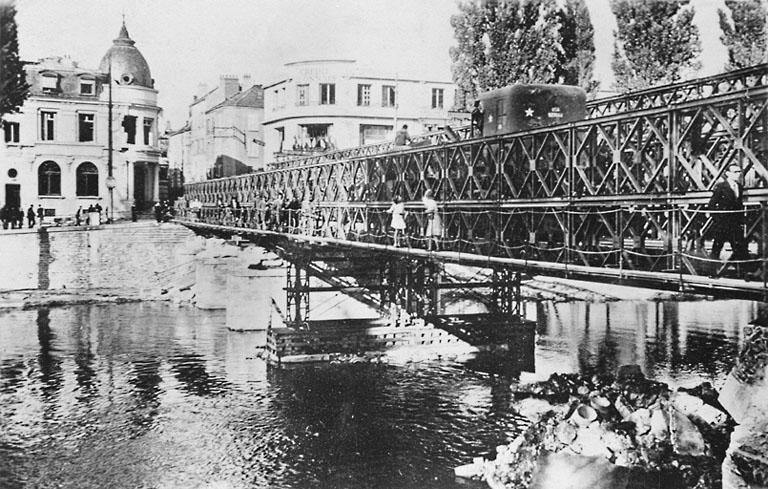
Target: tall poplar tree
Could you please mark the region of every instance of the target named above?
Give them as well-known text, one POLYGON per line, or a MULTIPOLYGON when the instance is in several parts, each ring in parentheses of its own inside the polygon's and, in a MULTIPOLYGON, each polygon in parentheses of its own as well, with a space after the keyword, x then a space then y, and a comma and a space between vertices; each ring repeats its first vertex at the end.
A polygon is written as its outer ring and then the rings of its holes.
POLYGON ((728 51, 728 61, 725 68, 731 70, 747 67, 766 62, 766 8, 761 0, 724 0, 730 14, 722 9, 718 9, 720 27, 723 33, 721 39, 728 51))
POLYGON ((23 64, 19 58, 18 53, 17 27, 15 20, 15 8, 12 2, 0 0, 0 121, 5 114, 16 112, 24 102, 28 94, 29 86, 26 82, 23 64))
POLYGON ((688 6, 690 0, 611 0, 611 7, 616 19, 617 24, 612 65, 616 81, 616 88, 623 91, 641 89, 653 86, 675 82, 700 68, 698 57, 701 51, 698 30, 693 23, 694 12, 692 7, 688 6))
POLYGON ((466 0, 459 3, 460 13, 450 19, 458 44, 450 49, 454 81, 466 92, 474 96, 481 91, 497 88, 513 83, 571 83, 589 87, 594 53, 593 30, 583 0, 568 0, 563 11, 558 6, 556 0, 488 0, 480 1, 466 0), (574 19, 564 18, 569 15, 579 17, 574 19), (573 62, 580 55, 582 60, 573 62))
POLYGON ((593 78, 593 73, 595 58, 594 29, 586 4, 584 0, 566 0, 560 14, 560 32, 562 39, 562 63, 559 75, 563 83, 580 86, 590 93, 595 93, 599 85, 593 78))

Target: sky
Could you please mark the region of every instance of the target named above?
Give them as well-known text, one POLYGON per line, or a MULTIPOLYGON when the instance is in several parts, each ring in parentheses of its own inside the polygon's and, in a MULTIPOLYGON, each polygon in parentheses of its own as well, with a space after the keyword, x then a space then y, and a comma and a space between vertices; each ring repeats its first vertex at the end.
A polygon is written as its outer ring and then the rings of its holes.
MULTIPOLYGON (((457 0, 37 0, 16 0, 20 56, 25 60, 33 61, 44 57, 67 55, 84 67, 95 68, 119 32, 123 14, 130 36, 149 63, 165 119, 175 129, 182 126, 187 116, 188 106, 202 82, 213 89, 221 75, 251 75, 253 82, 266 85, 279 80, 285 63, 313 59, 356 59, 359 63, 373 67, 377 73, 435 80, 451 80, 449 49, 455 43, 449 17, 457 12, 457 0)), ((724 50, 718 39, 717 10, 724 0, 691 0, 697 11, 695 21, 699 25, 704 53, 702 75, 718 73, 724 63, 724 50)), ((596 58, 596 76, 607 89, 611 83, 610 60, 615 22, 607 0, 586 0, 595 28, 596 58)))

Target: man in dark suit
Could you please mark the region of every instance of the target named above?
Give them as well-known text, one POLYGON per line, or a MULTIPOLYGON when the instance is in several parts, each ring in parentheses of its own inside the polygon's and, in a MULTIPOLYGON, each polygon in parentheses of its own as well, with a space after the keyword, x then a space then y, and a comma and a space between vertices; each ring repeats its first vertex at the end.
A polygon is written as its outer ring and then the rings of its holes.
POLYGON ((740 182, 741 176, 741 168, 737 163, 731 163, 728 168, 725 180, 718 182, 713 189, 713 193, 709 202, 709 210, 713 211, 712 216, 712 225, 710 234, 713 239, 711 254, 714 259, 718 259, 723 246, 726 241, 730 242, 733 252, 730 259, 746 259, 748 254, 743 232, 743 187, 740 182))
POLYGON ((472 137, 481 137, 483 133, 484 113, 479 101, 474 101, 474 107, 471 113, 471 123, 472 137))

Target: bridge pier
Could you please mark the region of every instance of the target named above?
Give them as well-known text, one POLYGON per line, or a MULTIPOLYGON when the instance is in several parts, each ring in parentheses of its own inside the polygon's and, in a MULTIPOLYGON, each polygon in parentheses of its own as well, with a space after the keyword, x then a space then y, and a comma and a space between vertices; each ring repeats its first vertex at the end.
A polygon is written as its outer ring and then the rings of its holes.
POLYGON ((226 296, 227 292, 226 282, 235 255, 223 246, 212 246, 208 242, 208 247, 196 256, 195 263, 195 274, 196 304, 199 309, 226 309, 227 300, 226 296))
POLYGON ((302 255, 296 255, 289 263, 286 273, 286 312, 290 321, 294 327, 304 328, 309 320, 310 310, 310 277, 308 265, 311 260, 309 257, 302 255))
POLYGON ((380 300, 382 309, 392 305, 410 315, 423 316, 440 314, 442 310, 439 285, 441 281, 442 267, 440 263, 430 260, 394 257, 381 264, 379 276, 380 300))

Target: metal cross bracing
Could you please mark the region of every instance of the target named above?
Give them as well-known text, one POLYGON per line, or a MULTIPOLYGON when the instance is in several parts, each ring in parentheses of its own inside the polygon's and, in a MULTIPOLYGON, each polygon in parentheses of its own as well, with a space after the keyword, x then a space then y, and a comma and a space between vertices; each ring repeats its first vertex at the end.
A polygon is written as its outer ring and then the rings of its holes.
POLYGON ((706 98, 720 94, 752 88, 763 87, 768 84, 768 64, 762 64, 733 71, 702 78, 680 82, 668 85, 630 92, 615 96, 594 100, 587 104, 588 117, 593 118, 613 114, 664 106, 672 104, 706 98))
MULTIPOLYGON (((369 156, 393 151, 395 149, 392 140, 378 143, 349 148, 320 152, 308 155, 289 157, 281 156, 275 162, 270 164, 272 169, 277 169, 311 165, 331 161, 340 160, 362 156, 369 156)), ((447 141, 470 139, 471 135, 471 128, 467 124, 454 129, 447 128, 412 137, 412 146, 436 145, 447 141)))
POLYGON ((750 266, 764 267, 765 241, 763 202, 768 201, 768 87, 759 86, 665 106, 597 118, 549 128, 272 171, 187 185, 185 198, 202 204, 200 209, 187 208, 182 220, 372 243, 388 243, 390 215, 386 211, 393 195, 403 196, 410 214, 407 218, 406 245, 423 248, 426 222, 419 199, 430 188, 439 202, 443 228, 440 249, 490 257, 503 257, 631 271, 649 271, 707 275, 722 272, 720 262, 705 257, 700 237, 705 235, 712 219, 705 208, 712 188, 732 162, 740 164, 745 174, 745 235, 755 260, 750 266), (288 215, 271 222, 264 204, 281 191, 295 194, 305 202, 292 220, 288 215), (220 204, 235 198, 240 208, 232 209, 220 204))

